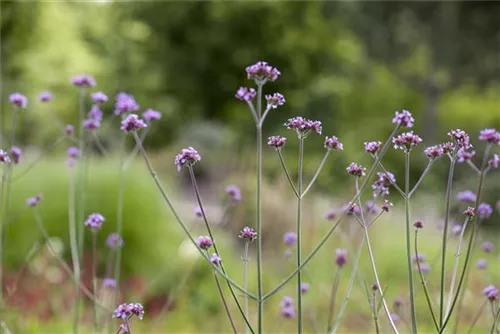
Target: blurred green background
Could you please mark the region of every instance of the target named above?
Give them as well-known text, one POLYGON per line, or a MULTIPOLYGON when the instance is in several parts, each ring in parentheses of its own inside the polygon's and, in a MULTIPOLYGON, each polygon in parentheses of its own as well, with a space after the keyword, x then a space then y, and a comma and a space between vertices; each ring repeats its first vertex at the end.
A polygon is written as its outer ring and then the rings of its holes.
MULTIPOLYGON (((450 128, 462 128, 471 134, 479 158, 484 148, 476 139, 480 129, 500 126, 500 2, 465 1, 445 2, 297 2, 217 1, 211 2, 151 1, 120 2, 102 1, 91 2, 29 2, 1 1, 1 129, 5 137, 11 130, 12 113, 7 96, 17 90, 30 98, 28 110, 22 113, 15 129, 16 144, 24 149, 26 166, 62 134, 50 110, 64 123, 77 124, 79 91, 69 84, 72 76, 85 72, 94 76, 100 89, 111 98, 103 107, 107 121, 98 135, 110 153, 119 151, 119 120, 112 115, 114 95, 122 91, 133 94, 143 110, 149 107, 162 112, 163 118, 152 126, 145 143, 154 164, 183 215, 196 235, 205 232, 193 213, 195 203, 187 174, 176 172, 172 157, 183 147, 196 146, 204 160, 195 167, 213 221, 224 215, 224 185, 235 183, 243 190, 243 204, 229 209, 229 222, 218 230, 233 275, 240 275, 241 243, 234 237, 244 225, 254 226, 254 127, 247 106, 233 97, 238 87, 253 85, 246 78, 244 67, 263 59, 283 72, 278 80, 265 86, 266 93, 279 92, 286 96, 287 104, 268 115, 263 136, 278 134, 290 137, 285 153, 290 170, 295 178, 297 142, 281 125, 287 118, 299 115, 323 121, 324 135, 337 135, 344 144, 344 152, 333 154, 314 189, 306 211, 308 248, 312 248, 326 228, 323 217, 329 207, 340 207, 353 193, 353 185, 344 175, 345 167, 353 160, 369 166, 372 159, 363 152, 363 141, 385 140, 392 129, 391 119, 395 110, 409 109, 416 119, 415 130, 428 146, 444 141, 450 128), (55 95, 50 105, 38 102, 38 93, 47 90, 55 95)), ((167 324, 157 326, 177 332, 226 331, 226 325, 209 268, 196 261, 193 275, 186 259, 185 237, 163 204, 140 158, 128 169, 125 194, 124 273, 129 279, 144 278, 153 286, 142 302, 179 292, 167 324), (186 287, 178 289, 185 277, 186 287)), ((22 266, 33 243, 41 238, 31 213, 23 208, 26 198, 43 191, 44 199, 39 210, 50 233, 67 241, 67 197, 68 175, 63 156, 70 142, 62 142, 13 187, 13 212, 19 213, 8 228, 5 265, 13 271, 22 266)), ((275 247, 284 232, 294 229, 294 202, 273 151, 265 150, 265 225, 266 266, 272 271, 265 286, 277 283, 293 266, 282 263, 283 248, 275 247)), ((104 156, 93 146, 89 177, 88 212, 101 211, 110 222, 102 236, 114 230, 118 182, 118 154, 104 156)), ((375 229, 376 257, 380 259, 382 280, 391 279, 389 297, 405 293, 406 276, 401 242, 402 215, 397 212, 375 229), (399 241, 386 247, 386 238, 399 241)), ((443 196, 448 166, 444 160, 437 162, 422 187, 413 215, 436 226, 443 212, 443 196)), ((329 301, 312 302, 329 291, 334 268, 320 270, 333 260, 334 249, 346 244, 334 238, 311 265, 311 308, 320 314, 329 301)), ((361 287, 357 285, 345 327, 366 330, 371 326, 369 310, 361 287), (365 302, 363 310, 354 307, 365 302)), ((70 320, 57 316, 58 322, 40 325, 37 319, 32 322, 10 322, 18 332, 63 332, 70 320)), ((307 139, 306 179, 312 177, 323 153, 322 136, 307 139)), ((454 192, 475 188, 476 180, 468 166, 458 165, 454 192)), ((500 173, 492 172, 483 197, 492 205, 500 198, 500 173)), ((390 151, 385 158, 385 166, 403 180, 403 154, 390 151)), ((485 238, 499 245, 499 215, 497 211, 485 224, 485 238)), ((412 159, 412 183, 418 179, 428 161, 419 149, 412 159)), ((431 229, 425 251, 437 252, 437 231, 431 229)), ((274 324, 274 330, 293 331, 293 321, 274 324)), ((478 272, 474 279, 479 287, 492 280, 478 272)), ((498 281, 498 259, 492 258, 491 271, 498 281)), ((278 316, 278 300, 272 300, 267 307, 278 316)), ((372 277, 366 260, 362 270, 364 277, 372 277)), ((457 220, 463 207, 454 203, 457 220)), ((25 166, 19 165, 13 173, 22 173, 25 166)), ((292 284, 285 291, 294 295, 292 284)), ((128 148, 132 150, 133 142, 129 137, 128 148)), ((130 296, 142 295, 131 289, 130 296)))

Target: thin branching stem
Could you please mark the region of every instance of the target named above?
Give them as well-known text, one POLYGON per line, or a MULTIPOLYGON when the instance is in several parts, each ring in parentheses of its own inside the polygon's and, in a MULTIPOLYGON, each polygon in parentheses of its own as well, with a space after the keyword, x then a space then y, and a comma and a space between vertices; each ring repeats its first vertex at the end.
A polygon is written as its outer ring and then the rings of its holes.
POLYGON ((391 177, 390 178, 388 172, 380 160, 378 164, 384 173, 386 177, 386 178, 390 183, 400 194, 404 199, 406 196, 405 192, 398 186, 396 182, 395 183, 391 177))
POLYGON ((281 165, 289 183, 297 198, 300 196, 296 189, 292 180, 284 159, 284 158, 280 149, 278 149, 276 150, 280 159, 281 165))
MULTIPOLYGON (((263 83, 259 83, 257 88, 257 114, 255 110, 251 110, 256 118, 256 156, 257 154, 256 163, 256 226, 258 238, 257 241, 257 274, 258 296, 257 309, 258 307, 258 332, 259 334, 263 333, 264 328, 263 321, 264 316, 263 301, 263 284, 262 251, 263 244, 262 225, 262 198, 261 194, 262 182, 262 170, 263 166, 262 155, 262 126, 260 123, 260 118, 262 114, 262 91, 263 83)), ((250 102, 250 106, 253 107, 253 106, 250 102)))
POLYGON ((326 162, 331 150, 327 150, 324 155, 322 160, 315 174, 310 182, 306 188, 301 194, 302 199, 303 198, 311 188, 319 176, 326 162))
MULTIPOLYGON (((490 334, 494 334, 495 330, 497 333, 500 332, 500 331, 497 327, 500 322, 500 304, 495 314, 494 309, 493 310, 493 322, 492 326, 490 330, 490 334)), ((493 308, 493 302, 491 302, 492 306, 493 308)))
POLYGON ((408 197, 411 197, 421 184, 430 170, 431 166, 433 165, 434 159, 430 159, 427 165, 419 179, 410 192, 409 191, 408 197))
POLYGON ((335 306, 337 293, 340 280, 340 276, 342 270, 340 266, 338 266, 335 275, 333 282, 330 297, 330 299, 328 317, 327 328, 327 332, 333 332, 333 325, 335 306))
MULTIPOLYGON (((244 254, 243 257, 243 278, 244 282, 243 286, 245 290, 248 290, 248 281, 247 270, 249 258, 248 254, 249 246, 249 240, 245 240, 244 254)), ((248 296, 244 294, 244 310, 245 316, 249 321, 249 315, 248 296)), ((249 333, 249 329, 248 325, 245 325, 245 333, 247 334, 249 333)))
MULTIPOLYGON (((97 253, 97 231, 92 231, 92 287, 94 296, 97 296, 97 258, 98 260, 97 253)), ((98 333, 98 313, 97 306, 94 302, 93 307, 93 317, 94 333, 98 333)))
MULTIPOLYGON (((297 221, 296 225, 297 241, 297 246, 296 259, 297 267, 300 267, 301 263, 302 245, 302 238, 301 234, 302 228, 302 194, 303 172, 304 139, 303 137, 299 137, 299 146, 298 169, 298 188, 297 190, 299 195, 297 199, 297 221)), ((302 318, 302 294, 301 290, 302 278, 302 274, 300 270, 297 274, 297 307, 298 311, 297 318, 297 332, 301 334, 303 329, 302 318)))
POLYGON ((474 317, 470 327, 468 331, 467 330, 467 334, 471 334, 477 322, 483 313, 484 309, 486 306, 488 302, 488 299, 485 299, 478 310, 478 311, 474 317))
MULTIPOLYGON (((126 154, 125 150, 126 138, 126 134, 122 133, 120 138, 119 151, 120 149, 118 185, 117 202, 117 212, 116 229, 116 233, 121 237, 123 237, 123 220, 124 198, 124 194, 126 182, 124 165, 126 154)), ((115 297, 115 304, 118 304, 118 294, 120 283, 122 247, 118 247, 116 251, 116 257, 114 263, 113 276, 116 282, 115 297)))

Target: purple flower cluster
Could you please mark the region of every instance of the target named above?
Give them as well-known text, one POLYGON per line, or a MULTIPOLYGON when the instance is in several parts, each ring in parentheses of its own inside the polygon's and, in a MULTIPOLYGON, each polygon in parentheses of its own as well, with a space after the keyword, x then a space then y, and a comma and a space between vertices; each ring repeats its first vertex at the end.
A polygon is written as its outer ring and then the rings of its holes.
POLYGON ((100 108, 98 104, 94 104, 89 111, 87 115, 88 118, 84 121, 83 126, 86 130, 94 130, 100 127, 101 125, 101 121, 103 117, 103 113, 100 108))
POLYGON ((482 270, 486 269, 488 266, 488 261, 485 259, 479 259, 476 264, 476 268, 482 270))
POLYGON ((336 215, 336 210, 332 208, 333 209, 331 209, 326 213, 325 218, 325 219, 330 220, 331 220, 335 219, 336 215))
POLYGON ((361 177, 365 175, 365 171, 366 169, 364 167, 353 162, 346 168, 347 173, 354 176, 359 177, 361 177))
POLYGON ((122 120, 121 125, 121 130, 127 132, 136 131, 147 127, 147 124, 141 119, 140 119, 138 115, 134 114, 128 114, 125 119, 122 120))
POLYGON ((476 210, 472 207, 469 207, 465 210, 464 210, 463 214, 466 216, 473 217, 474 215, 474 210, 476 210))
POLYGON ((0 149, 0 163, 4 163, 9 164, 11 162, 10 158, 7 153, 7 152, 3 151, 5 150, 0 149))
POLYGON ((131 316, 135 315, 141 320, 143 319, 144 315, 144 309, 142 305, 138 303, 126 303, 119 305, 117 309, 114 311, 113 316, 115 318, 121 319, 125 320, 131 316))
POLYGON ((491 128, 492 129, 485 129, 480 131, 479 140, 488 142, 489 143, 493 143, 500 144, 500 132, 495 129, 491 128))
POLYGON ((488 204, 486 203, 482 203, 478 205, 477 211, 478 217, 481 219, 487 219, 492 215, 493 211, 492 207, 488 204))
POLYGON ((364 144, 364 147, 365 151, 372 154, 376 154, 379 150, 382 143, 379 141, 373 141, 369 142, 365 142, 364 144))
POLYGON ((67 124, 65 127, 65 134, 69 136, 73 134, 74 132, 74 126, 70 124, 67 124))
POLYGON ((324 147, 328 150, 336 150, 340 151, 343 150, 343 145, 336 136, 328 137, 327 135, 324 142, 324 147))
POLYGON ((348 251, 346 249, 338 248, 336 250, 336 254, 335 263, 340 267, 344 266, 347 262, 347 255, 348 251))
POLYGON ((297 237, 296 233, 292 232, 286 232, 283 237, 285 245, 289 246, 293 246, 295 243, 297 239, 297 237))
POLYGON ((235 95, 236 98, 240 100, 249 102, 253 100, 257 94, 255 89, 253 88, 244 87, 240 87, 237 91, 235 95))
POLYGON ((67 151, 67 154, 69 158, 75 159, 79 157, 80 157, 80 150, 76 147, 69 147, 67 151))
POLYGON ((310 132, 315 132, 318 134, 322 134, 322 125, 320 121, 315 121, 304 118, 299 116, 299 117, 290 118, 284 125, 287 129, 292 129, 296 131, 299 137, 303 137, 307 136, 310 132))
POLYGON ((108 96, 101 91, 99 91, 91 94, 91 98, 94 103, 106 103, 108 100, 108 96))
POLYGON ((45 91, 39 94, 39 100, 42 102, 48 102, 52 100, 53 98, 53 97, 52 93, 48 91, 45 91))
POLYGON ((181 170, 183 166, 187 165, 188 166, 192 166, 197 162, 201 160, 201 157, 197 151, 192 147, 190 147, 182 149, 181 153, 177 154, 175 158, 174 162, 177 167, 177 170, 179 171, 181 170))
POLYGON ((155 110, 151 109, 146 109, 142 114, 142 116, 147 123, 151 123, 153 121, 160 120, 161 118, 161 113, 155 110))
POLYGON ((458 153, 457 154, 458 159, 457 160, 458 163, 462 163, 466 161, 471 160, 476 154, 475 150, 467 151, 463 149, 459 149, 458 153))
POLYGON ((21 94, 22 93, 15 93, 11 94, 9 98, 9 102, 19 108, 24 109, 27 107, 28 101, 27 97, 21 94))
POLYGON ((214 252, 210 258, 210 260, 214 265, 219 266, 220 266, 220 265, 222 261, 222 258, 217 254, 215 253, 214 252))
POLYGON ((105 220, 105 219, 101 214, 97 213, 92 213, 94 214, 90 214, 87 219, 84 223, 84 225, 90 228, 93 232, 100 230, 105 220))
POLYGON ((487 287, 483 289, 483 294, 492 302, 498 300, 499 294, 499 290, 493 285, 488 285, 487 287))
POLYGON ((302 284, 301 282, 300 290, 301 288, 301 293, 307 293, 310 289, 310 285, 308 283, 304 282, 302 284))
POLYGON ((106 244, 109 248, 114 249, 122 248, 124 243, 122 237, 117 233, 112 233, 107 237, 106 242, 106 244))
POLYGON ((392 121, 392 123, 401 125, 403 127, 409 128, 413 127, 414 121, 415 121, 411 114, 408 110, 404 110, 400 112, 396 110, 395 115, 392 121))
POLYGON ((473 192, 469 190, 467 190, 457 193, 457 197, 456 195, 457 200, 464 202, 470 203, 474 203, 476 200, 476 194, 473 192))
POLYGON ((96 82, 93 76, 84 74, 82 74, 80 75, 75 76, 71 79, 71 83, 76 86, 83 87, 92 87, 96 86, 96 82))
POLYGON ((455 129, 457 130, 452 130, 448 132, 448 136, 455 142, 458 148, 458 149, 467 150, 471 148, 472 148, 472 146, 470 142, 470 138, 468 134, 464 131, 459 129, 455 129))
POLYGON ((275 81, 279 77, 281 73, 274 67, 270 65, 264 61, 260 61, 255 64, 246 67, 246 70, 248 79, 255 80, 257 84, 262 84, 268 81, 275 81))
POLYGON ((372 214, 373 214, 377 213, 380 209, 373 200, 368 200, 366 204, 366 209, 367 213, 372 214))
POLYGON ((36 195, 27 199, 26 204, 30 207, 35 207, 39 204, 42 199, 42 195, 40 194, 36 195))
POLYGON ((138 111, 140 108, 135 99, 132 95, 122 92, 117 95, 115 99, 115 112, 114 110, 115 115, 122 115, 120 114, 131 112, 138 111))
POLYGON ((423 222, 421 221, 417 221, 413 224, 416 229, 422 229, 424 226, 423 222))
POLYGON ((104 288, 108 288, 112 289, 116 288, 117 284, 116 285, 116 280, 112 278, 105 278, 102 283, 104 288))
POLYGON ((280 301, 281 315, 286 318, 291 318, 295 317, 295 313, 294 302, 293 298, 289 297, 290 296, 286 296, 280 301))
POLYGON ((409 132, 403 133, 392 139, 392 141, 394 145, 394 149, 400 149, 406 152, 408 152, 415 146, 421 142, 422 142, 422 140, 419 136, 414 134, 412 130, 409 132))
POLYGON ((15 146, 12 146, 9 151, 11 159, 14 164, 18 164, 21 163, 23 155, 22 156, 22 151, 19 147, 15 146))
POLYGON ((235 185, 228 185, 225 190, 225 191, 233 202, 240 202, 242 198, 240 189, 235 185))
POLYGON ((341 212, 346 213, 348 214, 346 215, 354 215, 358 216, 361 215, 361 210, 358 205, 349 203, 342 206, 341 211, 341 212))
POLYGON ((271 95, 266 95, 265 98, 267 102, 267 108, 270 108, 275 109, 279 106, 283 105, 286 102, 284 97, 282 94, 278 93, 275 93, 271 95))
POLYGON ((492 168, 496 169, 499 168, 500 162, 500 155, 498 154, 494 154, 492 160, 491 158, 488 162, 488 165, 492 168))
POLYGON ((390 212, 390 211, 393 206, 393 204, 387 200, 384 200, 384 204, 382 206, 382 211, 386 212, 390 212))
POLYGON ((434 145, 436 146, 431 146, 425 149, 424 152, 427 157, 432 160, 440 157, 444 154, 444 150, 441 145, 434 145))
POLYGON ((255 232, 253 228, 246 226, 248 227, 245 227, 240 231, 239 238, 246 240, 251 242, 257 239, 257 232, 255 232))
POLYGON ((389 188, 393 183, 397 182, 395 177, 391 172, 387 171, 388 172, 378 172, 377 174, 378 178, 377 179, 372 186, 374 196, 376 197, 381 196, 385 197, 389 195, 390 191, 389 192, 389 188))
POLYGON ((200 236, 196 242, 197 246, 204 250, 208 250, 213 244, 212 239, 208 236, 200 236))
POLYGON ((272 136, 268 138, 268 140, 267 144, 271 147, 273 147, 277 149, 278 150, 282 148, 286 143, 287 142, 287 138, 280 136, 272 136))
POLYGON ((489 242, 490 241, 486 241, 482 243, 480 247, 481 249, 482 250, 487 253, 492 253, 494 249, 494 247, 493 243, 489 242))

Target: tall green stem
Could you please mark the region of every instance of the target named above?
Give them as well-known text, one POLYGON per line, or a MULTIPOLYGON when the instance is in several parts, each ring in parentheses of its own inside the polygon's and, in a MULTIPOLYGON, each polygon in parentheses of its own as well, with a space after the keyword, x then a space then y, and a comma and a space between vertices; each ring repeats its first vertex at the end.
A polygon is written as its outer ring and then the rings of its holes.
POLYGON ((328 332, 332 332, 334 315, 336 297, 338 289, 340 279, 341 267, 339 266, 336 271, 335 277, 333 283, 331 292, 330 297, 330 301, 328 314, 327 331, 328 332))
POLYGON ((446 257, 448 229, 449 222, 449 218, 451 203, 451 198, 453 179, 454 170, 455 164, 455 158, 453 157, 450 163, 448 177, 446 193, 445 206, 445 216, 443 232, 442 250, 441 263, 441 269, 440 292, 440 326, 442 326, 444 318, 444 312, 445 300, 444 298, 446 286, 445 287, 446 267, 446 257))
MULTIPOLYGON (((247 239, 245 242, 245 247, 243 259, 243 266, 244 264, 243 271, 243 278, 244 282, 243 286, 246 291, 247 289, 248 284, 247 270, 249 258, 248 257, 249 242, 247 239)), ((248 303, 248 296, 244 294, 244 310, 245 316, 249 321, 249 313, 248 308, 249 310, 248 303)), ((249 333, 249 329, 248 325, 245 325, 245 333, 247 334, 249 333)))
POLYGON ((417 325, 415 304, 413 275, 411 253, 411 234, 410 211, 410 199, 409 195, 410 189, 410 152, 405 152, 405 205, 406 227, 406 242, 408 274, 410 301, 411 324, 412 326, 412 333, 415 334, 417 333, 417 325))
POLYGON ((263 294, 263 281, 262 258, 262 241, 263 237, 262 232, 262 198, 261 194, 262 178, 262 124, 260 124, 260 118, 262 114, 262 84, 258 84, 257 101, 257 116, 259 120, 259 124, 257 124, 257 136, 256 140, 257 160, 256 162, 257 166, 256 176, 257 180, 256 189, 256 226, 258 238, 257 239, 257 269, 258 299, 258 332, 259 334, 263 333, 263 302, 262 298, 263 294))
MULTIPOLYGON (((94 296, 97 296, 97 231, 92 231, 92 284, 93 292, 94 296)), ((94 333, 98 333, 98 317, 97 304, 93 302, 93 317, 94 333)))
MULTIPOLYGON (((69 227, 70 247, 73 267, 73 273, 75 278, 76 284, 75 288, 77 297, 79 295, 81 278, 79 257, 78 252, 78 245, 76 229, 76 221, 75 198, 76 193, 75 184, 75 173, 73 167, 69 167, 70 168, 69 183, 69 190, 68 197, 69 201, 68 205, 69 227)), ((74 308, 74 316, 73 331, 77 333, 78 329, 79 312, 76 302, 74 308)))
MULTIPOLYGON (((123 234, 123 204, 124 200, 125 180, 125 166, 124 166, 126 155, 125 151, 126 135, 127 134, 123 133, 120 139, 120 144, 119 179, 118 188, 117 211, 117 225, 116 232, 121 238, 123 234)), ((116 258, 114 264, 114 279, 116 280, 115 299, 115 305, 118 301, 118 294, 120 281, 121 265, 121 260, 122 250, 120 246, 116 252, 116 258)))
MULTIPOLYGON (((297 222, 296 226, 297 240, 297 251, 296 256, 297 268, 300 268, 301 264, 301 234, 302 212, 302 193, 303 171, 303 161, 304 141, 304 137, 299 137, 299 146, 298 169, 298 182, 297 191, 299 195, 297 199, 297 222)), ((302 275, 301 270, 299 270, 297 274, 297 299, 298 301, 297 306, 298 310, 297 319, 297 331, 299 334, 303 332, 302 315, 302 292, 301 294, 302 275)))

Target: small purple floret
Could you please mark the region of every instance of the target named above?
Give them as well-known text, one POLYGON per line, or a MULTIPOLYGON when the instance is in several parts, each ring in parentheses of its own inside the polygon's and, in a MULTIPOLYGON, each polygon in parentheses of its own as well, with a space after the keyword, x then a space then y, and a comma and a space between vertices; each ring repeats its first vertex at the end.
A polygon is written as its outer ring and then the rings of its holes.
POLYGON ((24 109, 27 107, 28 101, 27 97, 21 94, 22 93, 15 93, 11 94, 9 98, 9 102, 19 108, 24 109))
POLYGON ((87 219, 84 223, 84 225, 90 228, 93 232, 100 230, 105 220, 105 219, 101 214, 97 213, 92 213, 94 214, 90 214, 87 219))
POLYGON ((125 131, 126 132, 136 131, 147 127, 147 124, 141 119, 140 119, 138 115, 134 114, 129 114, 121 123, 121 130, 125 131))
POLYGON ((278 150, 282 148, 286 143, 287 142, 287 138, 280 136, 272 136, 268 138, 268 143, 267 141, 268 146, 273 147, 278 150))
POLYGON ((161 113, 155 110, 152 109, 148 109, 143 112, 142 116, 147 123, 151 123, 153 121, 160 120, 161 118, 161 113))
POLYGON ((281 106, 286 102, 284 97, 282 94, 278 93, 275 93, 271 95, 266 95, 265 98, 267 102, 267 108, 270 108, 275 109, 279 107, 277 106, 281 106))
POLYGON ((201 157, 197 151, 192 147, 190 147, 182 149, 181 153, 177 154, 175 158, 174 162, 177 167, 178 172, 179 171, 185 166, 194 166, 196 162, 200 161, 201 157))
POLYGON ((106 242, 106 244, 109 248, 114 249, 122 248, 124 243, 122 237, 117 233, 112 233, 107 237, 106 242))
POLYGON ((48 91, 45 91, 39 94, 39 100, 42 102, 48 102, 52 100, 53 98, 53 97, 52 93, 48 91))
POLYGON ((297 239, 297 236, 295 232, 288 232, 283 235, 284 243, 288 246, 293 246, 295 243, 297 239))
POLYGON ((240 231, 239 238, 246 240, 251 242, 257 239, 257 233, 253 228, 246 226, 248 227, 245 227, 240 231))

